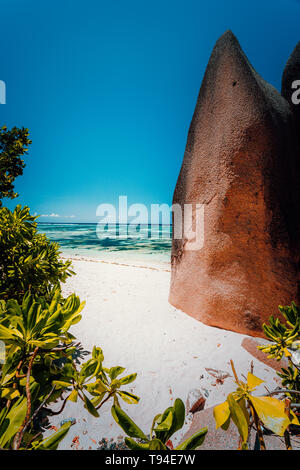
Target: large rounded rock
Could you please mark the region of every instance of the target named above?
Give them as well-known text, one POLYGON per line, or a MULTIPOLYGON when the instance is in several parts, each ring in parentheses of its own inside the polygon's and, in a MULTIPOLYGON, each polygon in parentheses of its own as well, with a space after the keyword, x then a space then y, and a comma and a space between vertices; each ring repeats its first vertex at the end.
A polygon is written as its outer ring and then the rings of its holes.
POLYGON ((214 49, 206 71, 190 129, 182 167, 175 190, 173 202, 183 208, 185 204, 204 204, 204 247, 194 252, 187 249, 187 240, 184 236, 178 240, 173 239, 170 303, 206 324, 255 336, 262 335, 261 324, 276 312, 278 304, 286 304, 298 299, 298 279, 297 269, 300 237, 298 217, 299 199, 298 183, 300 174, 298 162, 300 155, 294 124, 294 117, 288 102, 256 73, 243 52, 235 36, 229 31, 220 38, 214 49))

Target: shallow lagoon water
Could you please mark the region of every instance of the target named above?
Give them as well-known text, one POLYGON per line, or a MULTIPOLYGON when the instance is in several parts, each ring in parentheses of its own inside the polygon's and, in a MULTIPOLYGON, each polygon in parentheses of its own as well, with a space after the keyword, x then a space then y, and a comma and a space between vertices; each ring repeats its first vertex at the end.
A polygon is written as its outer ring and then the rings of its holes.
POLYGON ((38 228, 41 233, 45 233, 50 240, 60 243, 62 255, 68 257, 81 257, 98 259, 102 260, 135 262, 135 261, 151 263, 170 263, 172 227, 168 225, 141 225, 134 227, 127 225, 117 224, 113 225, 76 223, 39 223, 38 228))

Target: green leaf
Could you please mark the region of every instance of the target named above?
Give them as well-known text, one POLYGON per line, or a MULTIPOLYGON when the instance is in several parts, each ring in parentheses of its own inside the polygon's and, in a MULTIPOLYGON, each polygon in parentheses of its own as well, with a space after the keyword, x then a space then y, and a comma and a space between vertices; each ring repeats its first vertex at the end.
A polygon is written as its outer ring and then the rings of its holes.
POLYGON ((125 439, 125 443, 129 449, 134 450, 149 450, 149 443, 146 444, 142 443, 138 443, 133 439, 126 437, 125 439))
POLYGON ((112 415, 115 420, 125 432, 128 436, 135 438, 138 438, 143 440, 148 441, 147 437, 143 432, 131 419, 121 408, 116 405, 112 405, 111 411, 112 415))
POLYGON ((245 399, 241 399, 237 401, 242 410, 246 419, 248 425, 249 427, 250 421, 250 416, 248 410, 247 411, 246 401, 245 399))
POLYGON ((10 350, 6 357, 6 360, 2 367, 1 376, 2 374, 1 381, 2 385, 3 385, 11 380, 11 379, 15 374, 21 355, 21 351, 16 349, 15 347, 13 351, 11 347, 10 350))
POLYGON ((156 423, 160 423, 161 421, 162 416, 163 415, 159 414, 155 416, 152 423, 150 434, 151 437, 156 423))
POLYGON ((133 394, 128 392, 122 391, 117 391, 118 394, 126 403, 131 404, 136 404, 139 402, 140 398, 133 394))
POLYGON ((134 373, 120 379, 119 380, 121 385, 125 385, 131 383, 136 379, 137 375, 138 374, 134 373))
POLYGON ((92 402, 88 399, 86 395, 84 395, 84 400, 85 404, 84 406, 89 412, 91 414, 95 417, 99 417, 99 414, 92 402))
POLYGON ((174 412, 170 411, 167 416, 162 422, 158 424, 154 430, 157 431, 168 431, 171 429, 173 422, 173 413, 174 412))
POLYGON ((97 379, 94 383, 90 383, 85 385, 85 387, 88 391, 90 393, 93 395, 103 395, 103 393, 105 393, 109 391, 109 390, 105 385, 100 379, 97 379))
POLYGON ((85 379, 94 375, 95 371, 97 368, 97 361, 93 359, 91 359, 82 365, 79 376, 85 379))
POLYGON ((235 425, 237 426, 238 430, 243 442, 247 442, 249 432, 249 428, 247 420, 243 411, 243 410, 238 403, 234 398, 232 394, 228 394, 227 401, 229 406, 231 417, 235 425))
POLYGON ((34 302, 31 306, 28 312, 27 319, 27 327, 30 331, 35 325, 37 320, 37 318, 41 310, 41 305, 40 305, 36 302, 34 302))
POLYGON ((14 337, 11 330, 3 325, 0 324, 0 340, 4 341, 5 343, 8 340, 12 340, 14 337))
POLYGON ((21 397, 12 407, 8 414, 6 416, 1 427, 3 426, 7 426, 6 431, 1 435, 0 440, 0 447, 4 447, 15 435, 24 421, 26 415, 27 409, 27 402, 26 397, 21 397))
POLYGON ((58 346, 59 342, 59 338, 55 339, 51 338, 51 339, 44 340, 38 341, 40 340, 32 340, 27 343, 30 344, 30 345, 44 349, 52 349, 58 346))
POLYGON ((64 438, 68 432, 72 424, 69 422, 64 424, 58 430, 49 437, 45 439, 39 443, 35 445, 33 443, 33 449, 36 450, 56 450, 59 444, 64 438))
POLYGON ((111 380, 113 380, 118 376, 125 371, 125 368, 118 366, 111 368, 108 373, 111 380))
POLYGON ((182 428, 184 424, 185 420, 185 408, 184 404, 182 400, 177 398, 175 401, 173 408, 174 408, 175 416, 176 420, 174 420, 174 422, 176 421, 176 425, 174 429, 172 427, 172 432, 174 433, 182 428))
POLYGON ((149 450, 167 450, 167 448, 163 442, 158 439, 152 439, 149 444, 149 450))
POLYGON ((52 385, 55 385, 57 389, 58 388, 66 388, 70 387, 71 383, 71 379, 70 382, 61 380, 54 380, 53 382, 52 380, 52 385))
POLYGON ((208 430, 207 428, 203 428, 194 434, 175 449, 178 450, 195 450, 199 447, 201 446, 205 439, 208 430))
POLYGON ((1 429, 2 424, 8 412, 8 410, 5 406, 0 412, 0 437, 1 435, 1 433, 2 435, 4 431, 1 429), (2 432, 1 431, 2 430, 2 432))
POLYGON ((7 400, 12 400, 20 396, 20 395, 19 391, 11 387, 7 387, 9 388, 5 388, 2 390, 2 394, 1 396, 7 400))
POLYGON ((105 391, 103 394, 95 396, 91 399, 91 401, 94 406, 94 407, 98 407, 104 398, 105 394, 105 391))
POLYGON ((78 391, 74 389, 69 396, 68 399, 69 400, 76 403, 78 398, 78 391))

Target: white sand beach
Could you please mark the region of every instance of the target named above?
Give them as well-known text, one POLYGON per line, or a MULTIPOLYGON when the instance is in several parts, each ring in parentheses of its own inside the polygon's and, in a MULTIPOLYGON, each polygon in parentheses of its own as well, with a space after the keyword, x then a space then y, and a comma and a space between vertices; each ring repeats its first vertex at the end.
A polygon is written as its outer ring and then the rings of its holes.
MULTIPOLYGON (((128 373, 137 372, 138 376, 135 382, 127 386, 127 390, 136 394, 141 398, 138 405, 129 405, 124 402, 123 408, 147 434, 150 429, 153 417, 163 411, 178 397, 186 403, 189 392, 194 389, 200 390, 206 398, 206 408, 222 402, 235 385, 231 376, 225 379, 223 384, 216 383, 216 379, 205 369, 214 369, 224 371, 232 375, 229 360, 233 359, 238 373, 247 373, 253 360, 254 366, 254 373, 267 382, 260 389, 265 385, 273 390, 277 384, 275 371, 253 357, 240 345, 246 336, 206 326, 171 306, 168 302, 170 271, 167 265, 150 266, 118 264, 107 261, 77 259, 72 261, 76 275, 68 280, 62 289, 65 295, 75 292, 86 304, 81 322, 72 327, 72 332, 81 342, 85 350, 90 351, 94 345, 102 347, 105 357, 104 366, 109 367, 119 365, 125 367, 128 373)), ((111 403, 105 404, 98 419, 88 414, 81 404, 68 403, 62 415, 51 417, 51 425, 58 426, 61 420, 72 417, 77 421, 59 448, 96 449, 101 438, 112 438, 116 439, 124 434, 112 418, 110 412, 111 403)), ((185 428, 177 434, 178 441, 191 422, 188 418, 185 428)))

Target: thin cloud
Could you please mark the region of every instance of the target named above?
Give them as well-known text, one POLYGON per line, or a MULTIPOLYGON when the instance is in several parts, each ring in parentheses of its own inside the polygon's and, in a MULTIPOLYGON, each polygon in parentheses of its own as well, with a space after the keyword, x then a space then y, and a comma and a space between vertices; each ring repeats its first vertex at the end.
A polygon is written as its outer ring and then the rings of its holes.
MULTIPOLYGON (((73 215, 61 215, 54 213, 50 213, 52 214, 42 214, 38 217, 54 218, 74 218, 77 216, 73 215)), ((35 215, 37 215, 36 212, 35 215)))
POLYGON ((53 213, 49 214, 43 214, 39 216, 41 217, 46 217, 57 218, 62 217, 58 214, 53 213))

